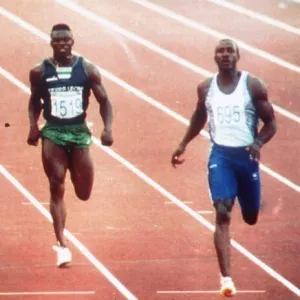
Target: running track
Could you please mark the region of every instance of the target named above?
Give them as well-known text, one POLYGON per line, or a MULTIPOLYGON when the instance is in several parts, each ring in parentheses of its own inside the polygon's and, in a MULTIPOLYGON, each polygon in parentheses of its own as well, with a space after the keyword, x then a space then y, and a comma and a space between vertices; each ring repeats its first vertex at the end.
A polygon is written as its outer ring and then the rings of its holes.
POLYGON ((116 0, 113 5, 108 1, 2 0, 0 21, 2 43, 0 59, 1 82, 1 134, 0 187, 2 191, 0 265, 0 299, 97 299, 101 300, 130 299, 152 300, 219 299, 218 269, 212 241, 213 217, 206 184, 206 163, 209 147, 205 134, 191 143, 187 151, 185 164, 174 170, 169 163, 170 157, 186 129, 187 122, 196 104, 196 85, 216 70, 212 57, 214 48, 220 36, 228 35, 239 41, 242 57, 239 66, 262 78, 268 86, 270 97, 276 106, 279 131, 273 141, 264 148, 262 161, 263 207, 258 225, 250 228, 242 222, 238 207, 234 211, 232 227, 232 270, 239 293, 235 299, 298 299, 300 295, 299 266, 300 262, 299 181, 300 117, 300 61, 298 47, 300 40, 300 9, 295 5, 279 10, 276 1, 247 1, 237 0, 231 2, 210 0, 189 1, 179 0, 174 1, 158 0, 148 3, 138 0, 116 0), (69 24, 75 34, 75 50, 100 66, 104 84, 114 107, 114 133, 115 143, 111 149, 100 147, 98 138, 103 127, 95 103, 91 101, 88 120, 93 123, 94 144, 92 150, 96 171, 95 184, 91 200, 87 203, 76 200, 70 181, 67 180, 66 200, 68 213, 66 233, 74 256, 72 267, 62 270, 55 268, 55 254, 50 247, 55 242, 48 212, 48 185, 42 169, 39 147, 35 148, 26 146, 27 130, 28 70, 51 53, 47 36, 53 24, 64 21, 69 24))

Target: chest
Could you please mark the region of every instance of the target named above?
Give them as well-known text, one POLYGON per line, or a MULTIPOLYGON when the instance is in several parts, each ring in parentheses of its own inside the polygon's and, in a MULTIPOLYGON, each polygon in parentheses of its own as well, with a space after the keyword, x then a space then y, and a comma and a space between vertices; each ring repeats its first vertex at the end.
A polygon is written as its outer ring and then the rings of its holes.
POLYGON ((214 121, 215 125, 223 125, 229 126, 243 124, 249 111, 251 104, 251 99, 247 89, 240 85, 234 89, 233 93, 227 94, 223 93, 215 84, 214 88, 212 87, 210 91, 206 100, 206 106, 209 113, 209 118, 214 121))

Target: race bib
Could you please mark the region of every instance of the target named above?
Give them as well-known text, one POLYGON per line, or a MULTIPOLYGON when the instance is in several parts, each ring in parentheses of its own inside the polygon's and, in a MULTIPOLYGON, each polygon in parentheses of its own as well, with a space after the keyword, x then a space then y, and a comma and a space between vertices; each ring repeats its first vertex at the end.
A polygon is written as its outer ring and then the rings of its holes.
POLYGON ((241 114, 241 110, 239 106, 237 105, 227 105, 223 106, 217 106, 214 114, 215 116, 215 122, 220 125, 223 125, 236 124, 240 123, 242 118, 241 114))
POLYGON ((83 113, 82 96, 82 90, 78 90, 76 91, 52 91, 50 92, 51 96, 51 115, 58 118, 63 119, 68 119, 76 117, 82 114, 83 113))

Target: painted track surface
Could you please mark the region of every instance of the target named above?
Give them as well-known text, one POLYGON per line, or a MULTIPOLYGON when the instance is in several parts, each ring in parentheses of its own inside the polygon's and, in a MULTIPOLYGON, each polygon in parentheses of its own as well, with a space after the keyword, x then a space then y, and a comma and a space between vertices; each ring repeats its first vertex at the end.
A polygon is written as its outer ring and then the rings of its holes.
MULTIPOLYGON (((77 201, 68 179, 66 197, 68 212, 67 227, 111 272, 137 299, 219 299, 218 293, 193 293, 162 294, 157 291, 215 291, 219 288, 218 270, 212 242, 212 233, 191 215, 181 209, 118 161, 93 144, 92 152, 96 169, 96 180, 91 200, 86 203, 77 201)), ((11 184, 2 176, 0 182, 3 197, 1 214, 3 243, 0 248, 0 299, 45 299, 45 295, 21 295, 9 296, 4 293, 45 292, 73 292, 68 295, 54 294, 46 297, 56 299, 125 299, 123 295, 73 246, 74 260, 71 269, 59 270, 54 267, 55 253, 50 249, 54 239, 51 225, 11 184)), ((62 21, 69 23, 75 33, 76 43, 74 49, 116 76, 188 119, 196 104, 196 86, 205 77, 118 33, 53 1, 14 1, 1 1, 2 8, 45 33, 49 32, 53 24, 62 21)), ((130 90, 125 89, 104 76, 103 81, 114 107, 114 132, 115 142, 112 149, 179 199, 184 200, 193 211, 211 211, 206 182, 206 162, 209 145, 207 140, 201 137, 191 143, 187 151, 185 164, 175 171, 169 164, 170 156, 185 130, 185 125, 143 101, 130 90)), ((263 198, 264 204, 259 223, 251 228, 242 223, 238 207, 235 208, 232 226, 232 237, 257 257, 297 287, 300 287, 298 272, 299 266, 299 193, 263 172, 263 198)), ((126 0, 116 2, 114 6, 96 1, 73 1, 83 7, 133 33, 211 72, 216 70, 211 58, 217 39, 126 0)), ((26 113, 28 95, 5 78, 1 77, 2 96, 0 117, 2 124, 1 165, 42 203, 48 202, 48 186, 43 174, 40 158, 40 148, 27 147, 25 143, 28 123, 26 113), (4 127, 4 122, 9 122, 11 127, 4 127)), ((181 1, 152 1, 162 6, 219 31, 233 36, 249 44, 279 57, 297 66, 299 58, 295 44, 299 43, 299 37, 253 20, 205 1, 197 1, 193 6, 181 1), (233 27, 229 20, 235 20, 233 27), (263 31, 265 36, 257 35, 263 31)), ((28 86, 28 70, 52 52, 46 41, 1 14, 0 24, 3 29, 0 66, 28 86)), ((268 86, 271 98, 274 103, 299 116, 299 74, 242 50, 241 67, 262 78, 268 86)), ((297 295, 233 248, 232 269, 238 289, 255 293, 240 293, 235 299, 298 299, 297 295)), ((263 150, 263 163, 299 186, 299 124, 277 113, 280 128, 276 138, 263 150)), ((88 120, 94 123, 94 135, 99 137, 102 125, 95 105, 92 100, 88 120)), ((297 9, 282 11, 282 21, 296 25, 297 9)), ((275 6, 269 1, 263 13, 280 18, 275 6)), ((213 214, 202 215, 213 224, 213 214)))

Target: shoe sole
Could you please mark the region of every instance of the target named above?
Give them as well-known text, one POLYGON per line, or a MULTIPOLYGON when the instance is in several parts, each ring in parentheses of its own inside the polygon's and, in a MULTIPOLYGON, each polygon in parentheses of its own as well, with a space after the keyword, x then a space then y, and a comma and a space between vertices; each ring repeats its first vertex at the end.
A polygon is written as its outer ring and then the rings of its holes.
POLYGON ((220 292, 221 296, 226 297, 232 297, 236 294, 232 289, 228 288, 225 289, 220 292))
POLYGON ((63 268, 68 266, 71 262, 72 261, 66 261, 68 262, 64 262, 56 266, 59 268, 63 268))

